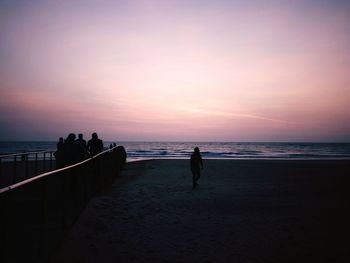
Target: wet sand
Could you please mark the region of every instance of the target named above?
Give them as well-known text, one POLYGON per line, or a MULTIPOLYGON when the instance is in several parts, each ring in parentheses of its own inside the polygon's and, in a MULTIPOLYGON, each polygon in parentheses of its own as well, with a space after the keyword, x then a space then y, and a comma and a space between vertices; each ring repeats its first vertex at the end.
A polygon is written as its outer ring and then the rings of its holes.
POLYGON ((350 262, 347 239, 348 218, 344 217, 348 209, 350 165, 349 161, 321 161, 205 160, 199 187, 193 190, 188 160, 155 160, 129 163, 111 187, 91 201, 51 261, 54 262, 205 262, 350 262))

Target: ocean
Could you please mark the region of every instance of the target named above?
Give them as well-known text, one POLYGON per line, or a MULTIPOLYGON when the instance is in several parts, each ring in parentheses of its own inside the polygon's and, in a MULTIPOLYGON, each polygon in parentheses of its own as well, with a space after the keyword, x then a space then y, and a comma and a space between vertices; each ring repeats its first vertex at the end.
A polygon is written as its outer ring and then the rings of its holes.
MULTIPOLYGON (((201 151, 203 158, 212 159, 350 159, 350 143, 287 143, 265 142, 118 142, 117 145, 123 145, 127 151, 128 161, 142 160, 147 159, 185 159, 189 157, 195 146, 199 147, 201 151)), ((56 142, 37 142, 31 141, 19 142, 0 142, 0 154, 19 153, 24 152, 50 150, 55 150, 56 146, 56 142)), ((113 142, 105 141, 106 148, 113 142)))

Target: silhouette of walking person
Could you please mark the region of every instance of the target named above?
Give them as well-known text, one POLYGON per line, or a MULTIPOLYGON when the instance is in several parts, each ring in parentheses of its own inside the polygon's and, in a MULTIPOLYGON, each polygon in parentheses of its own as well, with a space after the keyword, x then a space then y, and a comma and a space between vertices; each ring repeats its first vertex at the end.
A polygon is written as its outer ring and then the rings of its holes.
POLYGON ((203 163, 199 148, 197 147, 195 147, 190 159, 191 168, 193 183, 193 188, 194 188, 199 185, 198 184, 197 182, 201 176, 200 171, 201 167, 203 170, 203 163))

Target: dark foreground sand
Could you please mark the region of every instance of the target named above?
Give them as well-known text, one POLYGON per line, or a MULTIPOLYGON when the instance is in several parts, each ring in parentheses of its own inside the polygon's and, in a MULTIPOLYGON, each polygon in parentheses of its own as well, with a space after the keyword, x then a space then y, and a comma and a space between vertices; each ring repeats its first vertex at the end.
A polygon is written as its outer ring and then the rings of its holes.
POLYGON ((348 209, 349 186, 350 166, 348 161, 259 161, 205 160, 205 167, 197 189, 191 190, 191 177, 187 160, 157 160, 137 162, 128 164, 111 188, 92 200, 51 262, 200 262, 350 262, 349 238, 346 231, 350 223, 345 215, 348 209))

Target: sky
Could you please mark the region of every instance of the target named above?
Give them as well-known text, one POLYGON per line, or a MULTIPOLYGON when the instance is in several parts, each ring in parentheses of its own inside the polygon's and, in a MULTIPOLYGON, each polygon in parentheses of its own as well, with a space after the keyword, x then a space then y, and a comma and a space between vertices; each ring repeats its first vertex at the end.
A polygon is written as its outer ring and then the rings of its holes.
POLYGON ((71 132, 84 134, 87 139, 95 130, 102 139, 121 141, 289 141, 350 142, 350 2, 325 0, 266 1, 152 0, 133 1, 129 0, 34 1, 0 0, 0 140, 56 140, 71 132))

